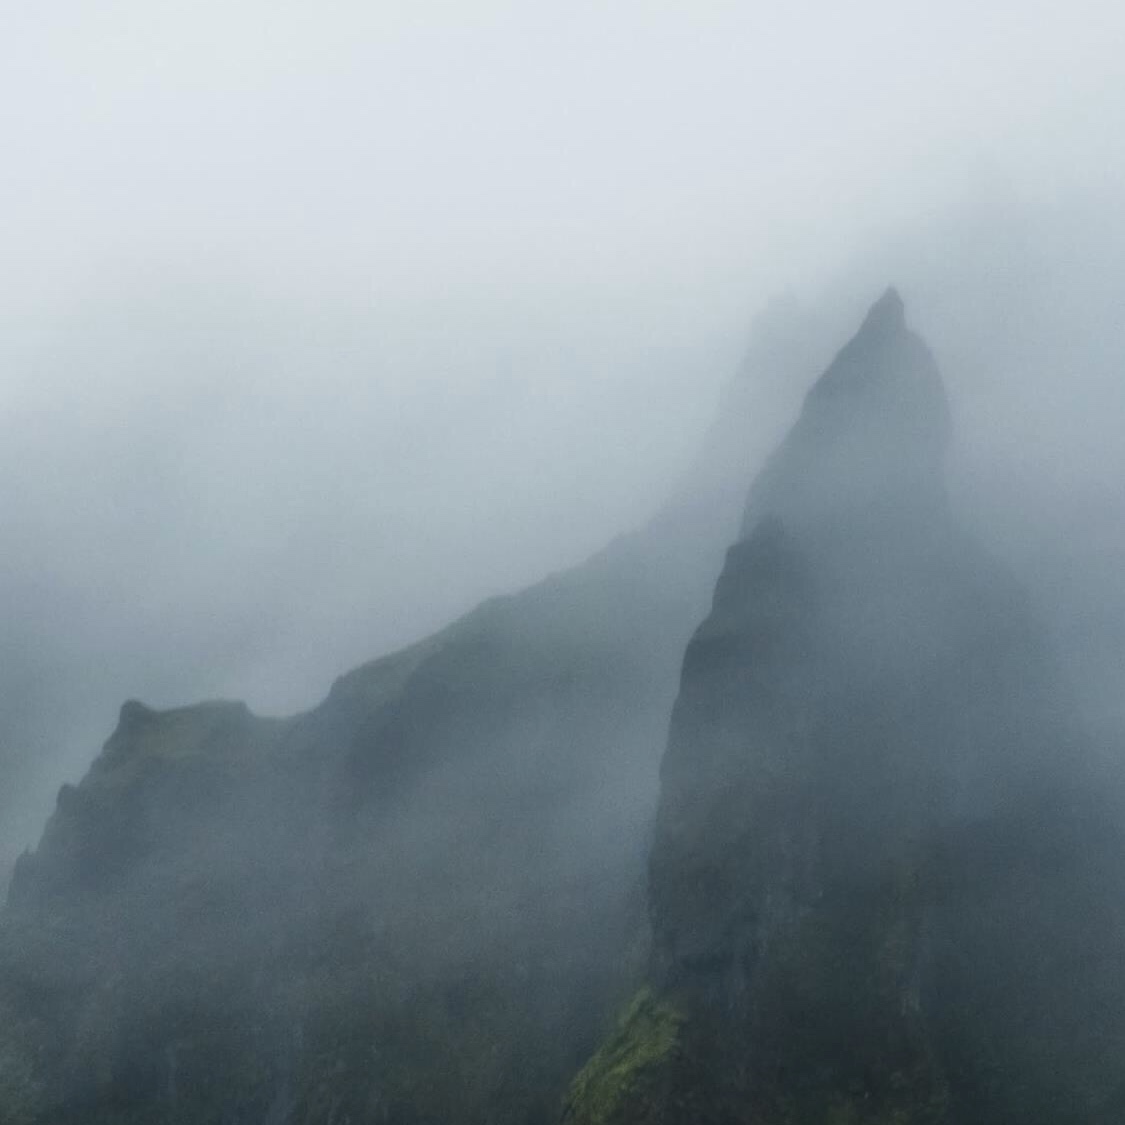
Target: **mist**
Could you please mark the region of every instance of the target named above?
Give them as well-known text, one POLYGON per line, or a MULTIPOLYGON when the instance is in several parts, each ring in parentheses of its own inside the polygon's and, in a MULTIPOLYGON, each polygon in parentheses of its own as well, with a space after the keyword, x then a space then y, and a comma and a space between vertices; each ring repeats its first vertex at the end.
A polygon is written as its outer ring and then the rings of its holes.
POLYGON ((987 544, 1019 573, 1066 650, 1088 714, 1100 725, 1120 721, 1121 671, 1112 658, 1125 634, 1122 359, 1125 355, 1125 158, 1114 140, 1125 132, 1125 17, 1109 5, 1047 6, 799 5, 780 12, 732 4, 577 6, 555 13, 490 2, 471 5, 120 5, 97 13, 68 6, 12 14, 0 53, 6 169, 0 188, 0 480, 0 871, 39 836, 60 784, 80 779, 130 697, 160 708, 206 698, 244 698, 256 712, 287 715, 314 706, 341 672, 427 636, 489 597, 516 591, 577 563, 651 517, 692 469, 735 385, 753 419, 746 466, 757 466, 781 439, 804 394, 871 300, 894 281, 942 365, 955 417, 953 499, 987 544), (757 314, 779 295, 818 326, 779 360, 738 375, 757 314))

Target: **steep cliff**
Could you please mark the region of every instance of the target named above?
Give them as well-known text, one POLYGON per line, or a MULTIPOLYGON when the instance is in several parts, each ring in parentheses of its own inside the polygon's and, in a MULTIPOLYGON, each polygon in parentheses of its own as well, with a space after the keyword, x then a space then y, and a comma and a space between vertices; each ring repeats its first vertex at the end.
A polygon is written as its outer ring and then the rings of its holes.
POLYGON ((729 551, 709 615, 688 645, 665 758, 648 890, 654 942, 648 989, 573 1086, 566 1119, 572 1123, 1041 1122, 1118 1120, 1125 1103, 1125 849, 1118 803, 1094 785, 1095 771, 1061 672, 1026 600, 1005 573, 957 525, 946 500, 941 467, 951 422, 939 373, 924 343, 906 327, 901 300, 889 290, 810 392, 800 417, 751 490, 741 540, 729 551))

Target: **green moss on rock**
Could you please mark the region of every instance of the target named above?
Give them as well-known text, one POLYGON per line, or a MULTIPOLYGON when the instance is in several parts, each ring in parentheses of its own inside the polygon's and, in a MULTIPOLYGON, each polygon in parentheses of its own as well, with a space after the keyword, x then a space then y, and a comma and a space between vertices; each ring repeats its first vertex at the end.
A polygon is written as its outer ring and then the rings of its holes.
POLYGON ((637 1122, 649 1119, 645 1107, 656 1108, 652 1103, 677 1053, 684 1016, 677 1008, 645 987, 636 995, 623 1016, 616 1032, 576 1077, 569 1092, 563 1118, 567 1125, 614 1125, 619 1122, 637 1122))

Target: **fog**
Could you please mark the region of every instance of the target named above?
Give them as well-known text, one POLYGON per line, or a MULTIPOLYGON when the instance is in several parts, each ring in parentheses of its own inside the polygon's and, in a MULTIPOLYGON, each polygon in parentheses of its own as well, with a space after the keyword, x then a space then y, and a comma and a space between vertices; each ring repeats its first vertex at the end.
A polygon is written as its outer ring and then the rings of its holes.
MULTIPOLYGON (((37 837, 60 782, 79 779, 130 696, 158 705, 234 696, 269 714, 310 707, 349 666, 417 639, 489 597, 575 563, 655 511, 693 461, 746 348, 754 315, 779 293, 814 312, 837 344, 872 298, 893 280, 942 365, 956 416, 955 495, 995 549, 1014 558, 1063 637, 1118 636, 1125 613, 1120 587, 1125 260, 1123 15, 1109 4, 1045 5, 798 4, 780 10, 734 4, 525 7, 486 0, 474 5, 118 4, 95 11, 68 4, 9 13, 0 54, 5 173, 0 182, 0 527, 0 869, 37 837)), ((757 375, 763 456, 805 390, 757 375)), ((1090 706, 1104 713, 1119 695, 1112 668, 1086 663, 1081 674, 1090 706)))

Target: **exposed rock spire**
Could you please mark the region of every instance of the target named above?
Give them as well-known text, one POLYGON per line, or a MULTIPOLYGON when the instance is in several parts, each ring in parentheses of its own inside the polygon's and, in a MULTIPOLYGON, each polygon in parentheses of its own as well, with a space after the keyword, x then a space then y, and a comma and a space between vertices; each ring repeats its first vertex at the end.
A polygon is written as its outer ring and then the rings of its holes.
POLYGON ((567 1125, 782 1125, 836 1120, 862 1125, 1000 1122, 1088 1125, 1119 1119, 1125 1080, 1125 918, 1100 904, 1125 900, 1122 832, 1089 791, 1075 792, 1077 721, 1048 644, 1017 587, 958 526, 944 498, 942 461, 951 425, 940 374, 925 344, 907 327, 901 299, 893 289, 883 295, 807 396, 801 416, 752 489, 742 538, 729 552, 710 613, 688 646, 665 759, 648 889, 655 949, 649 984, 625 1026, 577 1080, 567 1125), (1107 1012, 1095 1035, 1077 1042, 1082 1012, 1107 1012), (623 1079, 623 1063, 645 1060, 623 1079))
POLYGON ((860 509, 908 504, 928 520, 934 508, 944 502, 943 460, 951 430, 950 412, 941 375, 925 342, 907 327, 902 299, 891 287, 871 308, 857 333, 840 351, 809 392, 797 423, 752 487, 743 528, 744 535, 767 513, 782 516, 790 527, 830 525, 855 518, 860 509))

